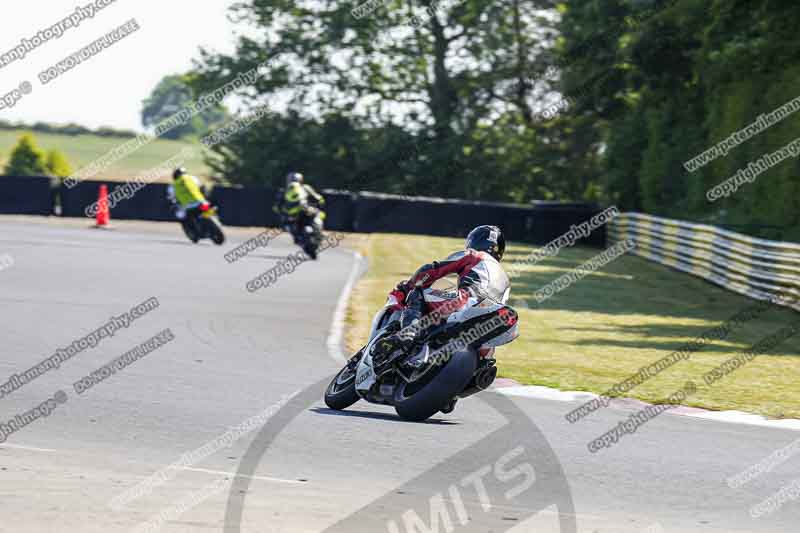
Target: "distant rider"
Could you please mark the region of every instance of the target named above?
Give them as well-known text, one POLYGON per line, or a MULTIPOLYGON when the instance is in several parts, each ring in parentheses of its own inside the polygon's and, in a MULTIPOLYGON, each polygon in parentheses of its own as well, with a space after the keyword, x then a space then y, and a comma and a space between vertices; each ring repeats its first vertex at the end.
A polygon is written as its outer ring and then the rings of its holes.
POLYGON ((173 172, 173 184, 168 187, 167 192, 167 196, 171 203, 175 206, 176 212, 176 217, 182 221, 187 217, 196 217, 199 212, 199 206, 207 201, 201 189, 201 182, 197 177, 188 174, 186 168, 180 167, 173 172))
POLYGON ((303 174, 296 172, 291 172, 286 176, 287 186, 276 210, 281 216, 281 226, 292 235, 296 244, 300 242, 300 236, 308 218, 313 218, 319 210, 310 204, 310 200, 321 208, 325 205, 325 199, 309 185, 305 184, 303 174))
POLYGON ((379 341, 373 354, 373 359, 377 365, 383 364, 390 355, 398 350, 408 351, 425 333, 413 327, 426 312, 426 302, 423 297, 422 290, 431 286, 435 281, 453 273, 458 276, 458 301, 454 307, 452 301, 444 300, 430 304, 431 310, 437 309, 448 303, 448 311, 455 312, 467 306, 476 304, 488 296, 498 302, 506 302, 510 292, 510 280, 500 263, 505 251, 505 239, 501 230, 497 226, 483 225, 473 229, 466 238, 465 250, 454 253, 442 261, 424 265, 408 280, 400 282, 391 293, 399 302, 398 309, 403 309, 400 322, 401 330, 379 341))

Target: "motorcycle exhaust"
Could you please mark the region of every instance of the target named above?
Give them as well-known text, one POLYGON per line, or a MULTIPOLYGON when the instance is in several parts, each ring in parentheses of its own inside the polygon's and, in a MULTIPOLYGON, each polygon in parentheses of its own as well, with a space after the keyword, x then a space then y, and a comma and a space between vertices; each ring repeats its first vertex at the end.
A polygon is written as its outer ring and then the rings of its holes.
POLYGON ((489 388, 496 378, 497 372, 497 367, 492 365, 478 370, 475 374, 472 381, 468 387, 457 396, 461 398, 465 398, 489 388))
POLYGON ((485 390, 489 388, 495 380, 498 370, 496 366, 489 366, 479 371, 475 377, 476 386, 481 390, 485 390))

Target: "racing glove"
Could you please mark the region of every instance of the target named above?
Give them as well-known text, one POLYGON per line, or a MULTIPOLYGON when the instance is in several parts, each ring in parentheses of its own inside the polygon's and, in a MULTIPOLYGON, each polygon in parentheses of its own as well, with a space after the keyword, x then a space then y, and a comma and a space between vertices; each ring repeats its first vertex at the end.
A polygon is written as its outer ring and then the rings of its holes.
POLYGON ((395 310, 402 310, 405 306, 404 307, 405 300, 408 294, 414 288, 406 281, 402 281, 397 284, 396 288, 389 293, 392 296, 394 296, 398 303, 392 308, 395 310))

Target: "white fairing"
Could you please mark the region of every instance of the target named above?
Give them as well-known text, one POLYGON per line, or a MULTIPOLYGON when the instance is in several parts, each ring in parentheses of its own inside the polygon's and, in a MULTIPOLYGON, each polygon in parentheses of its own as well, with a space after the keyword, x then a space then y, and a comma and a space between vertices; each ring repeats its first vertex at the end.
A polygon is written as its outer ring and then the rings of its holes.
POLYGON ((368 350, 367 350, 358 365, 356 375, 356 390, 363 395, 375 384, 376 376, 372 366, 372 358, 368 350))
POLYGON ((375 338, 376 333, 379 325, 383 321, 384 315, 393 313, 394 312, 391 308, 398 303, 397 299, 392 295, 390 295, 387 300, 383 308, 380 309, 373 318, 370 331, 369 337, 370 341, 375 338))
MULTIPOLYGON (((378 336, 371 336, 370 340, 364 350, 364 354, 360 361, 356 371, 356 390, 363 395, 376 383, 376 376, 373 369, 371 352, 373 344, 374 344, 378 336)), ((383 314, 384 310, 383 308, 379 314, 383 314)))
POLYGON ((385 316, 391 318, 392 314, 397 312, 391 308, 398 303, 394 296, 390 295, 385 305, 376 314, 373 319, 370 331, 369 341, 364 351, 364 355, 359 363, 356 372, 356 390, 360 393, 365 393, 374 385, 376 378, 372 365, 371 348, 379 334, 384 328, 378 328, 381 323, 389 323, 383 320, 385 316))

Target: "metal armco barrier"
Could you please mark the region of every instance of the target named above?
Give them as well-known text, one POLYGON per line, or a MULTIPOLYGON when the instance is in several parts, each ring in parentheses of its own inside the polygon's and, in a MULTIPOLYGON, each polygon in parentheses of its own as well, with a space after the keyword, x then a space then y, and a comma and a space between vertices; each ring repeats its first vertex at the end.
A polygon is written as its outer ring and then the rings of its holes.
POLYGON ((728 289, 758 300, 766 300, 778 295, 795 303, 786 305, 796 310, 800 309, 800 244, 759 239, 707 225, 690 223, 637 213, 624 213, 609 223, 608 236, 610 245, 630 238, 637 246, 629 252, 647 259, 702 278, 728 289))

